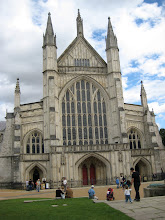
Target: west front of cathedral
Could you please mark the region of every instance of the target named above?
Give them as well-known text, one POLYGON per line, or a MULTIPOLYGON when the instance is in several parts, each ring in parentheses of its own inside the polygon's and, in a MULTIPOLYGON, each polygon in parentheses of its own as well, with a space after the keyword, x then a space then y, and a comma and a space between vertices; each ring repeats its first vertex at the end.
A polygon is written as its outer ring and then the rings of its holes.
POLYGON ((108 27, 106 41, 106 50, 107 62, 105 62, 92 46, 88 42, 84 37, 83 24, 79 10, 77 20, 77 36, 57 60, 56 36, 54 34, 50 13, 49 12, 45 35, 43 37, 43 99, 34 103, 20 104, 20 90, 19 79, 17 79, 15 91, 15 99, 14 112, 6 114, 6 123, 1 123, 0 130, 0 187, 20 187, 24 186, 25 182, 30 179, 34 182, 39 178, 49 183, 51 188, 58 187, 61 183, 61 178, 66 177, 70 186, 75 187, 92 184, 101 185, 114 183, 116 178, 122 175, 130 177, 130 167, 133 167, 140 172, 140 175, 148 180, 152 178, 153 173, 158 175, 165 171, 165 152, 155 119, 154 111, 149 111, 146 93, 142 82, 141 86, 141 105, 128 104, 124 103, 120 65, 119 52, 116 36, 114 34, 111 23, 110 18, 108 18, 108 27))

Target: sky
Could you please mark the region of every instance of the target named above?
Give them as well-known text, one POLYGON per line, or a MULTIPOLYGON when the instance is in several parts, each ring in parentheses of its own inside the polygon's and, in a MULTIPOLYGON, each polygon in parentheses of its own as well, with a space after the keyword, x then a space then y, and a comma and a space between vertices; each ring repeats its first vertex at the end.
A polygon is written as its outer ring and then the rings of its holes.
POLYGON ((108 17, 111 18, 113 29, 118 41, 123 86, 124 102, 127 103, 141 105, 140 96, 141 80, 143 82, 147 95, 149 109, 154 111, 159 128, 165 128, 165 0, 95 0, 1 0, 0 27, 0 43, 1 47, 0 66, 0 121, 4 121, 6 112, 13 112, 14 102, 14 92, 17 78, 20 78, 21 100, 21 104, 41 101, 43 93, 42 72, 42 53, 43 33, 45 33, 48 14, 50 11, 54 30, 57 36, 58 58, 62 53, 76 37, 76 27, 77 9, 80 9, 81 16, 83 20, 84 36, 102 57, 106 62, 105 43, 105 37, 107 33, 108 17))

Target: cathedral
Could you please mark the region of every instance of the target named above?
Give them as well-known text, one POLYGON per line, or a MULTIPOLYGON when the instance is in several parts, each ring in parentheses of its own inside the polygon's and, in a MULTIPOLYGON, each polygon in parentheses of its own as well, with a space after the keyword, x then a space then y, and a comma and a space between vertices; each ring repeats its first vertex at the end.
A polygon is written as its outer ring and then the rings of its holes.
POLYGON ((43 37, 43 98, 37 102, 25 104, 20 103, 20 86, 19 79, 17 79, 15 90, 14 110, 10 113, 6 113, 6 122, 0 122, 0 187, 22 188, 25 184, 26 180, 30 179, 34 182, 39 178, 48 182, 51 188, 55 188, 61 185, 61 179, 65 176, 70 187, 78 187, 92 184, 101 185, 114 183, 116 178, 122 175, 130 177, 130 167, 134 167, 145 180, 150 180, 153 173, 158 175, 165 170, 165 152, 156 122, 154 112, 149 110, 147 101, 147 97, 143 83, 141 81, 141 92, 138 93, 141 97, 141 105, 137 105, 124 103, 118 44, 116 36, 114 34, 110 18, 108 18, 108 25, 105 50, 107 61, 105 61, 89 43, 85 38, 83 28, 83 21, 78 10, 77 23, 77 36, 58 59, 57 56, 57 47, 50 12, 48 16, 46 31, 43 37))

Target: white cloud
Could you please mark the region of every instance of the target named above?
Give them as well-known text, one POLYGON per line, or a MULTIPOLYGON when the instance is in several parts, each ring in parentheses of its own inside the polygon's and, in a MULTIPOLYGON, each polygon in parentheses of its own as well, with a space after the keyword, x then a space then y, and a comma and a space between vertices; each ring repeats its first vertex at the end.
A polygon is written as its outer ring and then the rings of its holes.
MULTIPOLYGON (((149 104, 149 109, 152 110, 153 109, 155 114, 157 114, 164 113, 165 111, 165 103, 161 104, 160 104, 157 102, 152 102, 150 103, 149 104)), ((164 115, 160 114, 162 115, 159 115, 159 117, 164 118, 164 115)))
MULTIPOLYGON (((108 16, 110 16, 115 33, 118 39, 118 43, 120 51, 121 69, 123 76, 123 82, 125 102, 136 103, 140 101, 140 89, 139 78, 134 87, 130 87, 128 76, 138 72, 140 79, 142 76, 147 93, 149 102, 154 102, 156 98, 160 109, 163 102, 165 92, 163 86, 165 74, 165 69, 162 65, 165 61, 165 46, 164 42, 165 30, 165 19, 163 15, 163 7, 158 7, 158 3, 150 4, 143 3, 143 0, 110 0, 103 0, 101 3, 100 0, 90 0, 92 1, 82 0, 77 1, 75 0, 48 0, 46 3, 41 0, 36 1, 28 0, 19 0, 15 1, 7 0, 1 0, 1 7, 0 22, 1 30, 0 38, 1 50, 0 69, 0 90, 1 94, 0 101, 4 106, 6 101, 12 106, 14 98, 14 89, 17 76, 20 78, 21 93, 21 99, 25 102, 39 101, 42 95, 42 36, 46 29, 47 15, 50 10, 51 13, 54 31, 57 35, 58 56, 63 52, 76 36, 76 23, 77 9, 80 8, 81 15, 83 19, 85 37, 106 61, 105 44, 104 39, 99 42, 92 38, 92 32, 98 29, 102 29, 107 30, 108 16), (134 21, 139 18, 146 21, 139 26, 134 21), (154 60, 148 57, 154 54, 159 54, 159 58, 154 60), (139 62, 139 66, 131 66, 132 59, 139 62), (150 26, 150 21, 154 21, 154 26, 150 26), (154 81, 150 77, 154 75, 154 81), (158 79, 161 75, 161 80, 158 79)), ((3 110, 0 114, 5 116, 3 110)))
POLYGON ((156 3, 151 4, 143 3, 144 4, 140 6, 142 7, 136 7, 133 13, 133 17, 134 16, 138 18, 145 19, 143 20, 152 19, 159 18, 161 14, 161 9, 162 8, 158 7, 158 3, 154 2, 156 3))

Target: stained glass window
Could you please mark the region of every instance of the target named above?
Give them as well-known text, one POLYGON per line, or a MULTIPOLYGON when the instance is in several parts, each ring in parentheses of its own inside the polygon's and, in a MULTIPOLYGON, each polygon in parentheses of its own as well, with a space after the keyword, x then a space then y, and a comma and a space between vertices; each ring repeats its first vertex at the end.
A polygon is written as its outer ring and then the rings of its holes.
POLYGON ((26 147, 26 152, 27 154, 31 153, 33 154, 38 153, 36 154, 43 153, 44 153, 44 147, 42 135, 41 133, 34 131, 36 132, 31 133, 28 138, 27 140, 26 147))
POLYGON ((133 128, 128 132, 128 137, 130 144, 130 149, 141 149, 141 138, 139 137, 141 137, 137 130, 133 128))
MULTIPOLYGON (((107 120, 106 117, 106 106, 105 101, 99 89, 95 87, 92 83, 90 83, 85 80, 81 80, 73 84, 66 92, 62 100, 62 117, 63 145, 80 145, 91 144, 89 145, 96 144, 108 144, 107 120)), ((78 64, 83 64, 88 65, 88 61, 82 59, 75 62, 78 64)))

